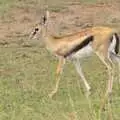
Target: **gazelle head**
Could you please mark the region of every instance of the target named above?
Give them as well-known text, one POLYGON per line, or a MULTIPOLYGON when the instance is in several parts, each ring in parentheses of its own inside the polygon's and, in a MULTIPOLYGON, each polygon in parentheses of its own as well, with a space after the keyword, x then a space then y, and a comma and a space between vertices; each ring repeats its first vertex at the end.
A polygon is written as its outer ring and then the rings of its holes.
POLYGON ((39 23, 35 25, 35 28, 34 26, 33 30, 30 35, 30 39, 39 39, 37 38, 45 36, 47 30, 47 26, 49 17, 49 11, 47 11, 46 10, 45 15, 42 16, 39 23))

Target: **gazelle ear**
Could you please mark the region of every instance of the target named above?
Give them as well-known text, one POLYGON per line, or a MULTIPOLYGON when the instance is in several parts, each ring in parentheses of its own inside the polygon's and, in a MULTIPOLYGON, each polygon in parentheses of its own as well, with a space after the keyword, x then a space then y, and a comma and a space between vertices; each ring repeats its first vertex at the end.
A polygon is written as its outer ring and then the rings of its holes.
POLYGON ((46 24, 47 19, 48 18, 44 15, 42 19, 43 22, 41 23, 46 24))
POLYGON ((45 24, 46 24, 49 18, 49 11, 47 10, 46 9, 45 14, 42 18, 42 23, 45 24))
POLYGON ((49 19, 50 14, 48 10, 46 10, 46 18, 49 19))

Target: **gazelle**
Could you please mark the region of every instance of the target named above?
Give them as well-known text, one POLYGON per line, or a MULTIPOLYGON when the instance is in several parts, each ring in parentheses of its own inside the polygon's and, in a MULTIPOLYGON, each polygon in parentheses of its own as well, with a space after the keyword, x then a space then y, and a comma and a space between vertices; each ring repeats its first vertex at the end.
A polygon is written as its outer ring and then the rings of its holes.
POLYGON ((107 94, 112 92, 112 88, 114 72, 114 64, 113 60, 114 60, 118 63, 120 63, 120 57, 117 55, 119 51, 119 38, 117 34, 117 31, 111 28, 107 27, 93 27, 84 29, 79 31, 79 32, 61 37, 56 37, 52 35, 47 33, 49 20, 49 13, 47 10, 46 13, 44 17, 42 17, 42 21, 35 27, 30 36, 30 38, 35 38, 38 36, 36 35, 41 35, 44 43, 49 50, 58 57, 59 61, 56 72, 57 74, 56 80, 56 84, 54 90, 48 95, 51 97, 57 92, 60 80, 60 76, 62 72, 64 65, 67 59, 68 59, 72 60, 73 64, 74 64, 77 71, 85 85, 87 91, 89 92, 91 88, 90 87, 82 71, 80 60, 81 59, 84 57, 88 57, 89 56, 93 53, 95 53, 106 67, 107 67, 108 73, 108 85, 106 93, 108 93, 107 94))

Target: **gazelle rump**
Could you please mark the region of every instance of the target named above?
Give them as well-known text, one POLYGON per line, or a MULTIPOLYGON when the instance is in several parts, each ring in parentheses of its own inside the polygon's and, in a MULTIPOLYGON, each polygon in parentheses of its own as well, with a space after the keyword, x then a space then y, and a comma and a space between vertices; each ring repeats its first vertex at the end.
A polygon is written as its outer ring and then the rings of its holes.
POLYGON ((56 84, 54 90, 48 95, 51 97, 57 92, 59 84, 61 74, 63 70, 64 65, 67 59, 70 59, 73 63, 74 64, 77 71, 85 85, 87 91, 89 92, 90 88, 91 89, 82 71, 81 62, 80 64, 80 59, 90 56, 93 53, 95 53, 99 58, 103 64, 107 67, 108 77, 108 83, 107 92, 106 90, 107 95, 112 92, 112 88, 114 73, 114 66, 115 60, 119 65, 120 63, 120 57, 117 55, 119 51, 119 38, 116 30, 113 29, 108 27, 103 27, 101 26, 88 28, 80 30, 79 32, 64 36, 60 37, 58 37, 51 35, 47 32, 49 20, 49 12, 47 11, 45 16, 42 18, 42 22, 37 25, 32 32, 30 36, 32 38, 36 37, 38 35, 42 36, 42 40, 47 48, 49 50, 58 57, 59 61, 56 72, 57 73, 56 78, 56 84))

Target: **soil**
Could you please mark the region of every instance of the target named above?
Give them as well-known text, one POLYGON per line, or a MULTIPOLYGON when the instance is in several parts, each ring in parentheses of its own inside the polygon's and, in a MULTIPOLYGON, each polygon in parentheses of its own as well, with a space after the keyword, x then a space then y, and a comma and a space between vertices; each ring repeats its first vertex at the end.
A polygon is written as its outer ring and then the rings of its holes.
MULTIPOLYGON (((51 24, 51 30, 53 33, 54 34, 58 35, 75 32, 86 27, 88 27, 100 25, 110 26, 115 27, 119 32, 120 28, 120 2, 118 1, 119 2, 104 3, 90 4, 80 4, 78 5, 74 4, 68 5, 66 9, 62 10, 62 9, 58 12, 50 12, 51 24)), ((20 37, 29 35, 30 32, 35 24, 38 23, 41 17, 41 13, 35 11, 37 10, 22 8, 14 8, 10 11, 9 11, 5 17, 1 17, 0 24, 0 41, 4 41, 13 40, 14 37, 20 37)))

